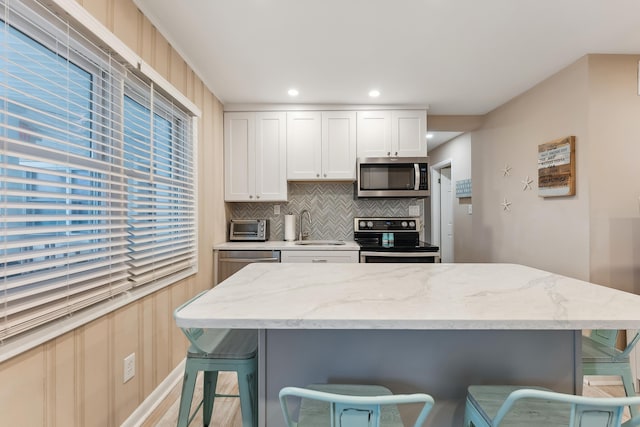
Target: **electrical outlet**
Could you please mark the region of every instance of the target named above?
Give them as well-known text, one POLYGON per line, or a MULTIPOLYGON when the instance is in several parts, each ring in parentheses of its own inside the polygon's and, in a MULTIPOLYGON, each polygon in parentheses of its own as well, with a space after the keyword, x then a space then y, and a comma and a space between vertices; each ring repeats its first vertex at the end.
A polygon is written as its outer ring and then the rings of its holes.
POLYGON ((468 205, 468 214, 471 215, 472 215, 472 205, 468 205))
POLYGON ((274 215, 279 215, 280 213, 280 205, 274 205, 273 207, 273 211, 274 215))
POLYGON ((125 383, 135 376, 135 353, 133 353, 129 355, 124 359, 124 370, 123 383, 125 383))
POLYGON ((420 210, 418 205, 411 205, 413 206, 409 206, 409 216, 414 217, 416 217, 420 215, 420 210))

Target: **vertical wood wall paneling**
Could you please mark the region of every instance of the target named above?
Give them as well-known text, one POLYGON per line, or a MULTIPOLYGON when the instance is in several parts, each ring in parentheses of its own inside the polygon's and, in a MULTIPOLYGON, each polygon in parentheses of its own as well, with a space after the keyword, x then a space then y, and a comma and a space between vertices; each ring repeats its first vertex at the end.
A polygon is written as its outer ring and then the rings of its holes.
POLYGON ((138 304, 129 304, 116 312, 113 321, 113 337, 118 337, 114 342, 113 359, 114 367, 113 384, 113 398, 115 406, 115 425, 121 425, 128 415, 134 411, 138 405, 138 385, 142 376, 140 365, 140 348, 138 331, 142 328, 138 321, 138 304), (125 383, 123 382, 124 376, 124 358, 133 353, 136 355, 136 367, 134 377, 125 383))
MULTIPOLYGON (((170 367, 172 370, 174 366, 178 365, 185 356, 185 352, 187 348, 187 340, 180 329, 177 326, 173 320, 170 323, 171 351, 168 352, 172 356, 170 360, 170 367)), ((173 319, 173 311, 180 305, 189 298, 188 291, 189 286, 187 282, 187 286, 171 286, 171 308, 170 306, 171 319, 173 319)))
POLYGON ((85 393, 84 380, 85 361, 84 354, 84 327, 80 327, 73 331, 74 339, 74 355, 75 359, 74 368, 75 391, 74 396, 74 426, 81 426, 84 419, 85 406, 83 398, 85 393))
POLYGON ((44 407, 45 403, 45 365, 44 348, 41 346, 16 357, 4 363, 0 367, 0 414, 0 425, 4 426, 19 425, 44 425, 45 412, 44 407))
POLYGON ((108 344, 109 340, 109 314, 88 324, 83 327, 83 344, 80 357, 84 360, 84 368, 82 374, 83 394, 79 396, 80 400, 79 404, 84 408, 81 423, 82 427, 104 426, 109 424, 111 408, 109 406, 110 401, 109 392, 112 379, 109 375, 110 365, 108 344))
POLYGON ((112 21, 108 27, 111 31, 131 48, 137 50, 139 43, 139 13, 137 7, 129 0, 111 0, 112 21))

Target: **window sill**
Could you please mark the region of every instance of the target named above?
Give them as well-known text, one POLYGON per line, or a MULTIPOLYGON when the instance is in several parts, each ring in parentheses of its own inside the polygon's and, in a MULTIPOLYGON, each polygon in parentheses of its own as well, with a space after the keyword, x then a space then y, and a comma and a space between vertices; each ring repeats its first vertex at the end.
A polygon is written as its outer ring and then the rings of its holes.
POLYGON ((150 285, 132 289, 109 300, 99 303, 94 306, 68 317, 50 322, 45 326, 6 340, 0 344, 0 364, 10 359, 60 336, 123 307, 197 273, 197 266, 179 274, 150 285))

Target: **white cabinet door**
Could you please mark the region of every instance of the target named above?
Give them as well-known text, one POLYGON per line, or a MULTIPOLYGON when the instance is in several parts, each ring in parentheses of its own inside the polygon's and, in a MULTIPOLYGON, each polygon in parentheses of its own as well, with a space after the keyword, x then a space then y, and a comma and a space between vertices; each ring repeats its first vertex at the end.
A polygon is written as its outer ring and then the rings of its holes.
POLYGON ((363 111, 357 113, 357 157, 386 157, 391 155, 391 111, 363 111))
POLYGON ((225 168, 225 201, 287 201, 286 162, 286 132, 285 113, 230 112, 224 114, 224 146, 225 168))
POLYGON ((224 118, 224 147, 225 169, 225 201, 248 201, 253 199, 255 195, 255 177, 254 173, 255 157, 255 113, 225 113, 224 118))
POLYGON ((289 112, 287 115, 287 179, 292 180, 317 180, 321 178, 322 169, 321 164, 322 160, 321 143, 321 112, 289 112))
POLYGON ((327 251, 323 250, 317 251, 308 251, 281 251, 281 262, 284 263, 359 263, 359 251, 327 251))
POLYGON ((395 110, 393 111, 365 111, 357 113, 357 157, 419 157, 427 155, 426 132, 426 110, 395 110))
POLYGON ((256 148, 255 185, 257 197, 260 201, 287 201, 286 162, 286 112, 265 112, 256 114, 256 137, 255 144, 256 148))
POLYGON ((355 180, 356 176, 355 166, 356 162, 356 112, 322 112, 322 178, 330 180, 355 180))
POLYGON ((391 126, 392 124, 392 156, 407 157, 419 157, 427 155, 426 128, 426 112, 423 110, 400 110, 398 111, 392 111, 391 126))

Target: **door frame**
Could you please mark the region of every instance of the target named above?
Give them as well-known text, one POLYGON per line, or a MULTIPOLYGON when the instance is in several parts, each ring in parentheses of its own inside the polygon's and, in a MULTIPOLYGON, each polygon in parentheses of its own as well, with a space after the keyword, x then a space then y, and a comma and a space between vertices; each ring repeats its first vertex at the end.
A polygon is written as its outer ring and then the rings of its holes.
MULTIPOLYGON (((447 167, 451 167, 452 179, 453 183, 453 163, 451 158, 439 162, 431 166, 431 236, 431 240, 432 244, 439 246, 441 245, 441 208, 441 194, 440 187, 441 169, 447 167)), ((453 246, 451 252, 455 260, 455 254, 453 246)), ((455 228, 454 220, 455 220, 452 216, 452 222, 455 228)))

